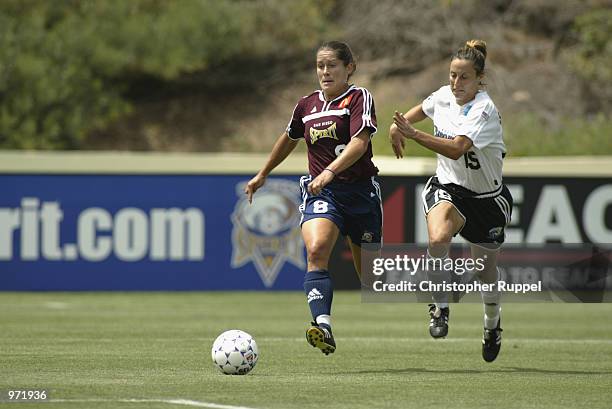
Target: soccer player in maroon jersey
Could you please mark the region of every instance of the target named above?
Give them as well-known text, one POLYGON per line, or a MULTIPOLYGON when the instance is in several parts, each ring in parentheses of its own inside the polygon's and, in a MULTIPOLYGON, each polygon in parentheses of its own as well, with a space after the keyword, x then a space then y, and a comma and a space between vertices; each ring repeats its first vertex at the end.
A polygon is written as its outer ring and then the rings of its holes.
POLYGON ((361 261, 375 256, 375 251, 361 250, 362 243, 372 243, 380 245, 382 232, 382 210, 379 184, 374 177, 379 172, 372 162, 372 147, 370 139, 376 131, 376 119, 373 98, 368 90, 349 83, 349 79, 357 68, 350 47, 343 42, 331 41, 320 46, 316 55, 316 70, 320 89, 301 99, 296 105, 286 130, 277 140, 265 165, 246 185, 245 190, 250 202, 257 189, 263 186, 269 173, 291 153, 301 139, 305 140, 308 150, 309 175, 302 177, 300 183, 304 203, 300 204, 302 236, 307 250, 307 270, 304 280, 304 287, 313 319, 312 325, 306 330, 306 337, 309 343, 326 354, 335 352, 336 346, 331 329, 331 307, 333 295, 332 281, 328 269, 329 258, 339 234, 345 236, 353 254, 353 260, 357 272, 361 277, 361 261))

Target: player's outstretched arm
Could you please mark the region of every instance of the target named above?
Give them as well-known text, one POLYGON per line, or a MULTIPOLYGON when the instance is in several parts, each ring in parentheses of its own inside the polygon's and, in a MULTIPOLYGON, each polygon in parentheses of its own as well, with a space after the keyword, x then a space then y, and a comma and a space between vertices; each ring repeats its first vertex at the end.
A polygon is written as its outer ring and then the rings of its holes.
MULTIPOLYGON (((389 135, 389 139, 393 150, 397 158, 403 158, 403 151, 405 147, 404 135, 400 131, 395 123, 390 126, 389 135)), ((415 123, 424 120, 428 116, 423 112, 421 103, 412 108, 403 115, 410 123, 415 123)))
POLYGON ((280 164, 295 148, 297 146, 298 140, 293 140, 289 138, 287 133, 285 131, 277 140, 267 161, 263 168, 249 181, 245 187, 244 191, 248 196, 249 203, 251 203, 253 195, 260 187, 264 185, 266 179, 270 172, 280 164))
POLYGON ((394 117, 394 123, 397 127, 399 132, 405 137, 414 140, 421 145, 437 153, 454 160, 461 158, 473 145, 473 141, 466 136, 458 135, 453 139, 438 138, 434 136, 414 128, 409 120, 403 115, 396 111, 394 117))

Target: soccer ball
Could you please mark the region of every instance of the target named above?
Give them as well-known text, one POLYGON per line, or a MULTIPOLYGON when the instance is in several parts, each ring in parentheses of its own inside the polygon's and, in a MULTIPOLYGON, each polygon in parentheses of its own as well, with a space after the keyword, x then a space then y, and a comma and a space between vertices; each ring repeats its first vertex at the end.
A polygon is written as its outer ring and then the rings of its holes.
POLYGON ((211 353, 213 362, 224 374, 233 375, 244 375, 250 372, 256 365, 258 358, 258 347, 253 337, 244 331, 238 330, 227 330, 217 337, 213 344, 211 353))

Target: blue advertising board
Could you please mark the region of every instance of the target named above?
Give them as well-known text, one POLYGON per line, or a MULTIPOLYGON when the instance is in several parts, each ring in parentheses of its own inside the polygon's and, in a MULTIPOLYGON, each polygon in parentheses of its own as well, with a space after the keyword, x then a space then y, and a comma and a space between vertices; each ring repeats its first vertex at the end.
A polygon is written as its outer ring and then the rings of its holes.
POLYGON ((242 191, 250 176, 196 175, 1 175, 0 180, 0 281, 1 291, 26 290, 230 290, 301 289, 306 260, 300 233, 298 204, 302 203, 297 176, 269 177, 265 186, 258 191, 251 205, 242 191))
MULTIPOLYGON (((0 182, 0 291, 109 290, 127 291, 176 290, 301 290, 306 263, 306 257, 299 227, 301 198, 298 176, 273 176, 256 194, 250 205, 242 189, 252 175, 84 174, 47 175, 39 174, 2 174, 0 182)), ((506 243, 612 243, 612 184, 610 178, 509 177, 504 179, 514 198, 512 220, 506 228, 506 243)), ((421 194, 428 176, 382 176, 381 180, 384 214, 384 243, 427 243, 427 227, 421 209, 421 194)), ((353 266, 351 253, 343 240, 338 240, 331 257, 329 267, 336 289, 355 289, 360 287, 353 266)))

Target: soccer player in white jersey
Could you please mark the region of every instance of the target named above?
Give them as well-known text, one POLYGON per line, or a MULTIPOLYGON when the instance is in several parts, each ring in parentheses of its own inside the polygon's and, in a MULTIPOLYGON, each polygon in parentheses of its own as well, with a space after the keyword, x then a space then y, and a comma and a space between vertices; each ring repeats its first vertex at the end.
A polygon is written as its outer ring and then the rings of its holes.
MULTIPOLYGON (((483 87, 484 70, 487 51, 485 41, 471 40, 453 54, 450 64, 449 83, 433 93, 421 103, 402 115, 396 111, 393 124, 390 129, 390 140, 397 159, 402 157, 406 139, 411 139, 438 154, 436 175, 428 180, 423 193, 423 204, 428 226, 428 256, 432 259, 446 259, 453 236, 459 234, 470 243, 472 258, 485 259, 484 268, 477 276, 484 283, 494 283, 498 281, 497 256, 505 237, 504 228, 510 222, 512 207, 512 198, 502 179, 502 165, 506 151, 504 143, 500 116, 495 105, 483 87), (434 136, 416 129, 411 124, 431 117, 434 124, 434 136)), ((484 307, 484 330, 482 350, 483 359, 488 362, 495 360, 499 352, 501 344, 500 309, 500 294, 498 290, 482 291, 484 307)), ((449 306, 448 292, 433 292, 434 304, 430 304, 430 335, 435 338, 445 337, 448 332, 449 306)), ((440 270, 428 269, 428 278, 434 282, 450 282, 450 273, 440 270)))

